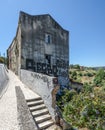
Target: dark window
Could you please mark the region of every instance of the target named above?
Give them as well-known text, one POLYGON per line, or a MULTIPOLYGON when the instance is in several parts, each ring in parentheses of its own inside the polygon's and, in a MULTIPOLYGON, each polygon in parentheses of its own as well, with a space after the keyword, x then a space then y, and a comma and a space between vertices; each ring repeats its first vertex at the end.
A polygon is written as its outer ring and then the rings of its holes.
POLYGON ((26 68, 27 70, 32 69, 33 69, 33 60, 31 59, 26 59, 26 68))
POLYGON ((51 64, 51 55, 45 55, 46 62, 47 64, 51 64))
POLYGON ((45 37, 45 42, 47 43, 51 43, 51 35, 50 34, 46 34, 45 37))

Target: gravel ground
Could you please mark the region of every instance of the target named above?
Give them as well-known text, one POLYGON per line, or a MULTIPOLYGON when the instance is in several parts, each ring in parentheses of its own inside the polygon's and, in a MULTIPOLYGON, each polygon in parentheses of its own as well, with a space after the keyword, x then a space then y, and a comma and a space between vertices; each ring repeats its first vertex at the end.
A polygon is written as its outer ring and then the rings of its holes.
POLYGON ((7 90, 0 100, 0 130, 19 130, 17 118, 17 103, 15 90, 15 86, 20 86, 24 94, 26 99, 35 98, 33 97, 38 97, 38 95, 33 92, 25 86, 13 72, 9 71, 8 75, 9 77, 9 81, 7 85, 8 85, 8 89, 7 90))

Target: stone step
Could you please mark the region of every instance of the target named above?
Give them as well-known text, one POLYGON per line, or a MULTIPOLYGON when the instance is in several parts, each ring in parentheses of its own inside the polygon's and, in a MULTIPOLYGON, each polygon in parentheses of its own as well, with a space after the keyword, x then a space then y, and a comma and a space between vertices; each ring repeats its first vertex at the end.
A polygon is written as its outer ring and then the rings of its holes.
POLYGON ((26 99, 26 102, 30 102, 39 100, 43 100, 42 99, 41 97, 37 97, 37 98, 30 99, 26 99))
POLYGON ((42 115, 38 117, 35 118, 36 123, 41 123, 50 119, 51 119, 51 116, 48 114, 44 115, 42 115))
POLYGON ((41 128, 41 130, 45 129, 54 124, 53 120, 49 120, 47 121, 46 121, 42 123, 39 123, 38 125, 40 130, 41 128))
POLYGON ((45 104, 39 104, 41 105, 33 106, 29 108, 31 112, 38 110, 40 110, 46 108, 45 104))
POLYGON ((50 113, 49 112, 47 108, 44 108, 44 109, 36 111, 33 111, 32 114, 33 117, 37 117, 43 115, 50 113))
POLYGON ((27 102, 27 105, 30 107, 42 104, 44 104, 44 101, 43 100, 39 100, 37 101, 27 102))

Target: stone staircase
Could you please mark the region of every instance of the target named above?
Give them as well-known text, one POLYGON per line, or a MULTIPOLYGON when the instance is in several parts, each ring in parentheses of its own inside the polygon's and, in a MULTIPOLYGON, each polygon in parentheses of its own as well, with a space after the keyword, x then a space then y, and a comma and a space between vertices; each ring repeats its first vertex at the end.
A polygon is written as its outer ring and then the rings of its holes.
POLYGON ((56 129, 56 125, 55 125, 53 120, 52 119, 51 115, 50 115, 48 110, 45 105, 44 102, 41 97, 36 97, 38 98, 31 99, 27 99, 26 101, 32 115, 34 120, 37 125, 39 130, 55 130, 56 129))

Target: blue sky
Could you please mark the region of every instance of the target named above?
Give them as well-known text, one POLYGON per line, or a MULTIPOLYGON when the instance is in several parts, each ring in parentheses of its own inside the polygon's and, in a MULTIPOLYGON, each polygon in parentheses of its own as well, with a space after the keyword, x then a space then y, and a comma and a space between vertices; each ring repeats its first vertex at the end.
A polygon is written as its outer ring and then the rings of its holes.
POLYGON ((62 27, 70 32, 69 40, 70 46, 70 63, 73 64, 78 64, 86 66, 105 66, 105 58, 104 54, 105 50, 105 0, 1 0, 0 7, 0 52, 2 56, 4 52, 5 53, 7 52, 6 51, 15 36, 18 24, 18 22, 19 14, 20 10, 28 13, 32 15, 43 14, 49 13, 62 27))

